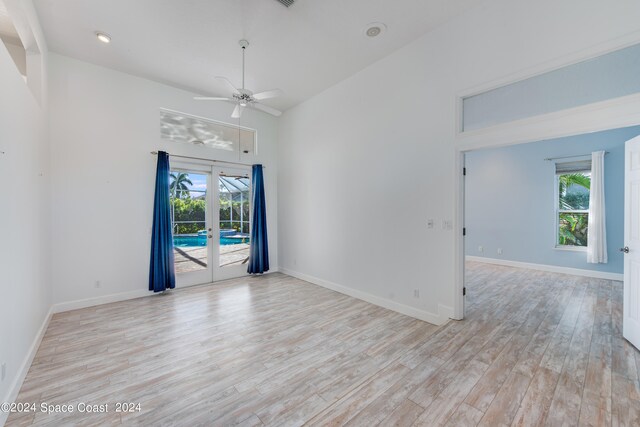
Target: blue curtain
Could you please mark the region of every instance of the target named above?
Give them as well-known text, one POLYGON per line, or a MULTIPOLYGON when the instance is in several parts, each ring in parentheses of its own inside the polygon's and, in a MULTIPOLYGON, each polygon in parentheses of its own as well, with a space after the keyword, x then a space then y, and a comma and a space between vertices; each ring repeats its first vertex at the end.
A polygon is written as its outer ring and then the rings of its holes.
POLYGON ((253 274, 263 273, 269 270, 268 247, 265 197, 264 188, 263 169, 262 165, 257 164, 252 167, 253 212, 252 221, 250 252, 248 267, 248 273, 253 274))
POLYGON ((167 153, 160 151, 157 156, 157 168, 155 188, 155 193, 151 247, 149 282, 149 291, 161 292, 175 287, 174 257, 173 250, 173 244, 171 224, 169 179, 170 173, 169 157, 167 153))

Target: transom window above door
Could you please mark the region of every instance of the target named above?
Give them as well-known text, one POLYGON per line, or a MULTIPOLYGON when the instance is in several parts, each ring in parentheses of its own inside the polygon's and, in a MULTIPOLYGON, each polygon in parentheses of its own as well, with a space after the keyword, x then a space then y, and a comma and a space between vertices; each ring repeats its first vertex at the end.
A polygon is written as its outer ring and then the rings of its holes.
POLYGON ((251 129, 207 119, 173 111, 160 109, 160 129, 162 138, 173 142, 196 145, 212 149, 233 152, 239 151, 243 154, 256 154, 256 131, 251 129))

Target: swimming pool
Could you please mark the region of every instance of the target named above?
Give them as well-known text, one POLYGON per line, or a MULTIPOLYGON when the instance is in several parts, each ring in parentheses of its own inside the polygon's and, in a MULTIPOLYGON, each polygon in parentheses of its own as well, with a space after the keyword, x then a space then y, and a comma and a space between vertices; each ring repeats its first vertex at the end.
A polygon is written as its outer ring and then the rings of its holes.
MULTIPOLYGON (((174 247, 196 247, 200 246, 202 247, 207 246, 207 239, 206 235, 190 236, 186 236, 174 236, 173 239, 174 247)), ((244 239, 244 243, 249 243, 249 237, 241 238, 236 238, 220 237, 220 245, 229 245, 242 243, 244 239)))

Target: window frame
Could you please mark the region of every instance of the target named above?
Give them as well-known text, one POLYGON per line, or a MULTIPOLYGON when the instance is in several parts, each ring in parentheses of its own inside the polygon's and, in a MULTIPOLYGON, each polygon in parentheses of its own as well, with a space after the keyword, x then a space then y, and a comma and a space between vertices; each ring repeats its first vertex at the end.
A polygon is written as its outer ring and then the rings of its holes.
MULTIPOLYGON (((561 245, 559 242, 559 231, 560 223, 559 216, 563 213, 578 213, 587 215, 587 222, 588 220, 589 210, 574 210, 560 209, 559 176, 569 174, 567 173, 555 173, 554 182, 554 230, 555 240, 554 249, 564 251, 568 251, 587 252, 587 246, 565 245, 561 245)), ((582 169, 573 173, 586 173, 591 174, 591 169, 582 169)), ((587 234, 588 236, 588 229, 587 234)))

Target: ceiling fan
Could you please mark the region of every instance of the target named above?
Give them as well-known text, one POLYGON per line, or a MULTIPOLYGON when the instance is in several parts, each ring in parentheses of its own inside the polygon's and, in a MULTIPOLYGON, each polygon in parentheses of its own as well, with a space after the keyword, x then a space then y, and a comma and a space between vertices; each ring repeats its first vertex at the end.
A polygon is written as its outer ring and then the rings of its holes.
POLYGON ((245 51, 249 44, 247 40, 241 39, 239 43, 242 49, 242 88, 237 88, 232 84, 230 80, 224 77, 217 76, 216 79, 223 81, 232 91, 232 97, 194 97, 195 100, 214 101, 228 101, 235 102, 236 106, 233 111, 231 117, 234 118, 240 118, 245 107, 251 107, 265 112, 275 116, 280 116, 282 112, 259 102, 265 99, 274 98, 282 95, 281 89, 276 89, 255 93, 245 88, 245 51))

